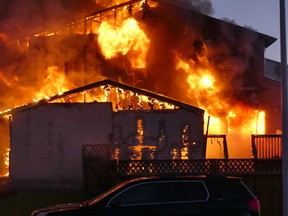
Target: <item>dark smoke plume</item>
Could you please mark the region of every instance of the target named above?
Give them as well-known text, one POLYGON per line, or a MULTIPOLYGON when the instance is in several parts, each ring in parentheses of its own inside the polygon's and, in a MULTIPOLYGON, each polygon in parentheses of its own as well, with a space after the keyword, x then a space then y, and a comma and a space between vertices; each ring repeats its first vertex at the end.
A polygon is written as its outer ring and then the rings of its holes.
POLYGON ((208 15, 212 15, 214 12, 213 6, 210 0, 156 0, 161 4, 170 4, 174 5, 187 9, 192 9, 200 13, 202 13, 208 15))

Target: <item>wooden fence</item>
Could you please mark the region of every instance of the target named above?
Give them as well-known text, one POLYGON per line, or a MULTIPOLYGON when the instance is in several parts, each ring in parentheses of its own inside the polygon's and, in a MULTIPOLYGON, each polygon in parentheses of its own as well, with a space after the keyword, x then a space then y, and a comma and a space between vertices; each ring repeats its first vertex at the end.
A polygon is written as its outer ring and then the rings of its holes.
POLYGON ((179 159, 175 160, 113 160, 111 156, 110 145, 103 144, 105 145, 85 145, 82 150, 83 158, 83 165, 88 165, 96 162, 101 163, 109 164, 109 167, 113 167, 113 172, 117 174, 120 178, 123 177, 147 175, 155 175, 171 173, 176 174, 196 174, 219 173, 228 175, 251 174, 282 174, 281 166, 282 168, 281 159, 277 158, 263 159, 206 159, 184 160, 179 159))

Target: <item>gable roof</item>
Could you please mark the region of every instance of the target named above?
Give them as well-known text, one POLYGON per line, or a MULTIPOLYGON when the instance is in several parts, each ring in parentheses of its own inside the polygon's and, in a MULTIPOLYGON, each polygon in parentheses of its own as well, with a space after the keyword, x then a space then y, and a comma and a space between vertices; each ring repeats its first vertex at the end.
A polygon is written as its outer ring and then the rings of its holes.
POLYGON ((1 113, 0 112, 0 117, 2 117, 8 115, 12 115, 17 113, 23 111, 42 105, 46 104, 51 103, 62 98, 72 97, 76 95, 77 94, 97 88, 103 86, 111 86, 120 88, 124 90, 130 91, 136 93, 147 96, 147 97, 156 99, 176 106, 182 109, 183 109, 199 114, 203 115, 204 114, 204 110, 176 100, 170 98, 163 95, 157 94, 150 91, 138 88, 123 83, 117 82, 109 79, 105 79, 98 82, 97 82, 84 86, 67 91, 61 94, 54 95, 46 99, 43 99, 38 101, 34 103, 31 103, 8 110, 1 113))

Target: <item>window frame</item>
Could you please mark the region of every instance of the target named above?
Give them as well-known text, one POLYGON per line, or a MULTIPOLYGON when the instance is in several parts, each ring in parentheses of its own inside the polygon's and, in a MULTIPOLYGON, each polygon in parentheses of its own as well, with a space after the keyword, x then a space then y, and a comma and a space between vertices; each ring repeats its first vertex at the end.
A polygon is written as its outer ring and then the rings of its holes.
POLYGON ((203 184, 204 188, 206 192, 206 199, 199 200, 183 201, 179 201, 157 202, 145 203, 127 204, 119 204, 120 207, 129 206, 154 205, 161 204, 167 204, 192 203, 207 202, 210 196, 210 194, 206 184, 205 181, 201 180, 162 180, 164 181, 147 182, 143 182, 132 185, 128 187, 116 194, 106 203, 106 207, 111 207, 111 203, 115 200, 125 192, 133 188, 133 187, 137 187, 142 185, 155 184, 172 183, 176 183, 191 182, 189 183, 197 182, 203 184))

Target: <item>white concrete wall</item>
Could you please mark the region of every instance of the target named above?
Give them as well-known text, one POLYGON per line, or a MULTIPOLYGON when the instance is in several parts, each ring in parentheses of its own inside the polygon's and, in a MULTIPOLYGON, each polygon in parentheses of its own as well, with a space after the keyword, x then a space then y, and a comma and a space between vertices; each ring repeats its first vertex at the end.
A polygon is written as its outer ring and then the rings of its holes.
POLYGON ((59 181, 70 180, 78 182, 82 182, 83 178, 82 169, 82 145, 89 144, 102 144, 109 143, 109 136, 112 132, 112 108, 111 103, 88 103, 82 104, 78 103, 71 103, 67 104, 49 104, 41 106, 15 114, 12 121, 11 128, 10 175, 12 181, 33 181, 37 180, 47 182, 51 181, 51 183, 59 181))

